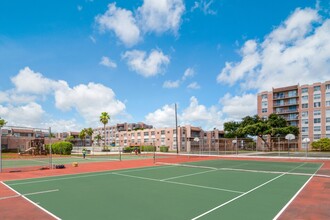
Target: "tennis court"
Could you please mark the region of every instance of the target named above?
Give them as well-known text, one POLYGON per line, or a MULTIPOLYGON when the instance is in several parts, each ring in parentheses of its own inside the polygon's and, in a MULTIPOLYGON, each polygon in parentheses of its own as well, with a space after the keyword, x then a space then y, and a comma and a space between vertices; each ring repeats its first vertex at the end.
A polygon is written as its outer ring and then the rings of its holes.
MULTIPOLYGON (((188 157, 160 157, 156 159, 157 166, 134 169, 129 169, 61 176, 11 181, 4 182, 6 185, 48 212, 58 219, 90 219, 94 218, 101 219, 274 219, 313 176, 323 164, 319 163, 293 162, 277 162, 215 159, 210 157, 201 159, 188 157)), ((1 199, 10 200, 16 196, 10 196, 1 199)))

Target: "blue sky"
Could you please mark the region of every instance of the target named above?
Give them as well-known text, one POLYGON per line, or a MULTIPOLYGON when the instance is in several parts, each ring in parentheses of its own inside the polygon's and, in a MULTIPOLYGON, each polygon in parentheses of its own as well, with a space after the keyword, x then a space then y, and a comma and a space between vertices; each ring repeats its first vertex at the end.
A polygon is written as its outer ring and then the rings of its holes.
POLYGON ((56 131, 79 130, 84 127, 102 126, 98 120, 101 112, 106 111, 111 115, 110 125, 121 122, 144 122, 159 127, 174 126, 174 103, 178 104, 179 125, 190 124, 207 129, 217 128, 221 129, 225 121, 238 120, 247 115, 257 114, 256 93, 285 85, 311 83, 330 79, 330 1, 292 0, 263 1, 229 0, 160 0, 128 1, 82 0, 78 1, 54 0, 45 1, 41 0, 28 1, 0 1, 0 117, 6 119, 10 125, 45 127, 51 126, 56 131))

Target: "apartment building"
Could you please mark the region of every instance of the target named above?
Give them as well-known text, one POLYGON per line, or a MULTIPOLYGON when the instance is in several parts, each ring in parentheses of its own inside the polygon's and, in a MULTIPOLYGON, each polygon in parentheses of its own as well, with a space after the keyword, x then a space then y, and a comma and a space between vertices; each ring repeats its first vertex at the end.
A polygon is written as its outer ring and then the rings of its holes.
POLYGON ((308 137, 312 141, 326 137, 330 138, 330 80, 322 83, 318 82, 310 85, 296 85, 279 88, 273 88, 272 91, 265 91, 258 94, 258 116, 266 118, 272 113, 279 114, 287 120, 289 125, 296 126, 299 128, 300 132, 298 139, 299 146, 301 144, 301 140, 308 137))
MULTIPOLYGON (((209 132, 204 131, 199 127, 194 127, 190 125, 182 126, 178 126, 178 132, 176 132, 176 128, 154 128, 151 126, 143 123, 139 123, 139 129, 130 129, 132 128, 131 124, 126 124, 123 127, 121 123, 113 126, 107 126, 105 132, 105 138, 99 144, 94 141, 94 145, 103 145, 105 139, 105 145, 118 146, 126 147, 129 146, 135 146, 150 145, 155 146, 158 148, 161 146, 168 146, 170 150, 177 150, 186 152, 191 150, 193 146, 194 138, 197 137, 203 141, 203 144, 211 144, 212 140, 217 139, 223 137, 224 133, 225 132, 215 129, 209 132), (124 127, 127 129, 121 129, 124 127)), ((97 134, 104 135, 104 128, 100 127, 94 129, 93 139, 97 134)))

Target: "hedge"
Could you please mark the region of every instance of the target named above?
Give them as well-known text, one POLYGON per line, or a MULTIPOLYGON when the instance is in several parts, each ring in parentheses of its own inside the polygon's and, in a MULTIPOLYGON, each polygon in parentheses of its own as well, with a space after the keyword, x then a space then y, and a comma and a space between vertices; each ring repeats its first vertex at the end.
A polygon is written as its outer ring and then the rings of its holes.
POLYGON ((141 146, 141 150, 145 152, 154 152, 156 150, 155 146, 141 146))
POLYGON ((160 152, 168 152, 169 148, 168 146, 160 146, 160 152))
POLYGON ((330 151, 330 139, 328 138, 322 138, 317 141, 312 142, 312 146, 313 150, 326 151, 330 151))
MULTIPOLYGON (((73 144, 72 143, 63 141, 64 142, 57 142, 53 144, 52 145, 52 153, 56 154, 69 155, 70 155, 73 147, 73 144)), ((49 154, 49 145, 46 145, 46 149, 48 152, 49 154)))

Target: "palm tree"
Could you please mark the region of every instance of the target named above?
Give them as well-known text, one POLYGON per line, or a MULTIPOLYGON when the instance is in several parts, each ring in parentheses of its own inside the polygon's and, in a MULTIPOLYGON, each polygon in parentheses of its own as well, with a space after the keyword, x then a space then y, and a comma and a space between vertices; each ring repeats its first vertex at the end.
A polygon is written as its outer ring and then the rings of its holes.
POLYGON ((100 116, 100 122, 103 123, 104 127, 104 141, 103 146, 105 149, 105 127, 107 123, 108 123, 110 119, 110 115, 106 112, 102 112, 100 116))
POLYGON ((71 134, 69 137, 68 135, 65 139, 65 141, 69 142, 73 144, 74 144, 74 138, 71 134))
POLYGON ((91 143, 93 142, 92 137, 92 136, 94 132, 92 128, 89 128, 85 129, 86 134, 90 137, 91 143))
POLYGON ((84 147, 85 145, 86 131, 86 129, 82 129, 80 133, 79 132, 79 137, 83 142, 84 147))
MULTIPOLYGON (((1 144, 2 130, 1 130, 3 126, 7 123, 5 120, 0 118, 0 157, 1 155, 2 149, 1 145, 2 146, 1 144)), ((2 168, 0 165, 0 173, 2 168)))
POLYGON ((98 133, 95 137, 96 140, 99 146, 100 146, 100 140, 102 140, 102 136, 99 134, 98 133))

